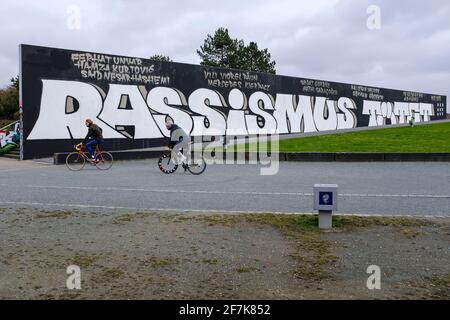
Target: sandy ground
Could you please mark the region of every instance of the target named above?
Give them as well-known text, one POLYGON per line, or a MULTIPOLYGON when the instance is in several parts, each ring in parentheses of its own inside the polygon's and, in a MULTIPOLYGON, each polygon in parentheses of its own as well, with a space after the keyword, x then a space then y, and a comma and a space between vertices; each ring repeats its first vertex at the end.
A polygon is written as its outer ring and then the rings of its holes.
POLYGON ((377 224, 334 229, 330 233, 312 229, 298 230, 280 227, 289 216, 279 218, 273 223, 273 218, 252 220, 248 215, 203 215, 193 214, 129 212, 50 211, 26 208, 0 208, 0 299, 288 299, 450 299, 450 219, 434 219, 422 224, 401 226, 377 224), (81 269, 81 290, 69 290, 66 286, 67 275, 66 268, 70 265, 78 265, 81 269), (381 269, 381 290, 369 290, 366 286, 369 265, 378 265, 381 269))

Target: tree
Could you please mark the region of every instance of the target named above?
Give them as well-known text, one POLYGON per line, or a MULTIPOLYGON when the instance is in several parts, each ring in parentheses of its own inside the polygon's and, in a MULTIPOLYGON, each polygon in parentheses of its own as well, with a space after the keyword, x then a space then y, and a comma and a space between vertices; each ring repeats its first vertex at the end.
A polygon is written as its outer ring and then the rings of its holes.
POLYGON ((203 65, 220 67, 231 68, 236 68, 239 64, 239 58, 238 53, 244 46, 243 41, 239 41, 236 39, 232 39, 229 34, 227 29, 220 28, 215 32, 214 36, 208 35, 203 44, 197 52, 202 60, 201 63, 203 65))
POLYGON ((255 42, 251 42, 247 47, 243 40, 233 39, 229 36, 228 29, 222 28, 218 28, 215 33, 214 36, 208 35, 203 44, 197 52, 201 59, 201 64, 209 66, 239 69, 249 71, 272 73, 276 73, 275 66, 276 62, 271 60, 271 56, 267 49, 260 50, 255 42))
POLYGON ((0 117, 4 117, 10 119, 17 119, 19 108, 19 102, 18 91, 13 87, 11 86, 6 89, 0 90, 0 117))
POLYGON ((165 62, 172 62, 172 61, 169 56, 162 55, 156 54, 152 56, 149 59, 151 60, 165 62))
POLYGON ((0 117, 17 120, 19 117, 19 76, 11 79, 11 85, 4 89, 0 89, 0 117))
POLYGON ((14 77, 16 78, 11 78, 11 86, 12 86, 18 90, 19 90, 19 76, 14 77))
POLYGON ((267 49, 259 50, 257 44, 254 42, 250 42, 250 44, 242 49, 241 58, 242 69, 252 71, 256 71, 269 73, 276 74, 275 66, 276 62, 271 60, 271 56, 267 49))

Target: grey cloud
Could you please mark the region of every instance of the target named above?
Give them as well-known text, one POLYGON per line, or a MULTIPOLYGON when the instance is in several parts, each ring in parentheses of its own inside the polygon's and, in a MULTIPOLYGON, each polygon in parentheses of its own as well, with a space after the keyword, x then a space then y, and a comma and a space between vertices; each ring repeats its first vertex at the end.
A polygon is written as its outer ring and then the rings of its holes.
POLYGON ((169 55, 176 61, 191 63, 199 63, 196 51, 206 36, 220 26, 228 27, 232 36, 249 41, 256 41, 260 47, 269 49, 277 63, 277 73, 288 75, 437 93, 450 95, 450 3, 446 0, 401 0, 397 1, 379 0, 321 0, 313 1, 283 0, 215 1, 197 0, 185 1, 105 0, 91 1, 83 0, 43 1, 20 0, 0 2, 1 21, 0 38, 2 45, 0 53, 0 85, 6 85, 11 77, 18 73, 18 43, 25 43, 144 57, 159 53, 169 55), (367 7, 373 4, 381 8, 382 21, 381 30, 372 31, 367 28, 367 7), (68 30, 67 25, 67 7, 74 4, 81 8, 81 30, 68 30))

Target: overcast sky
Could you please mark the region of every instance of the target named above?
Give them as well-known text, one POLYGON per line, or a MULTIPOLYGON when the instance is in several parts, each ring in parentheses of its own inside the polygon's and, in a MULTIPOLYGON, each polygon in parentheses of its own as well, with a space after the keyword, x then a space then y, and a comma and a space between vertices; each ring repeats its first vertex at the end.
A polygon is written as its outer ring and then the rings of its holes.
POLYGON ((268 48, 276 64, 278 74, 440 94, 450 96, 450 1, 446 0, 317 0, 313 1, 293 0, 232 0, 222 1, 200 0, 173 1, 135 0, 57 0, 1 0, 0 5, 0 86, 7 86, 10 78, 18 74, 18 45, 22 43, 140 57, 146 58, 154 54, 169 55, 174 61, 198 64, 199 60, 196 51, 208 34, 212 34, 219 26, 228 28, 232 37, 242 39, 246 42, 256 41, 261 48, 268 48), (381 20, 380 29, 370 30, 366 24, 370 16, 366 11, 371 4, 381 8, 381 20), (81 10, 80 29, 68 28, 73 17, 67 9, 74 5, 81 10))

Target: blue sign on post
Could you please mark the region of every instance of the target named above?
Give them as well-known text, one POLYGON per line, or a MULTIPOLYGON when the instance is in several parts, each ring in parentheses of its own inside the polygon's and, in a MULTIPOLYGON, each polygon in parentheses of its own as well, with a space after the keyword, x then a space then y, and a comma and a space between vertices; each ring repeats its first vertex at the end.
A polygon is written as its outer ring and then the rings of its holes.
POLYGON ((314 210, 338 210, 338 193, 337 195, 338 190, 338 186, 335 184, 314 184, 314 210))
POLYGON ((323 205, 332 206, 333 204, 333 192, 319 192, 319 205, 323 205))

